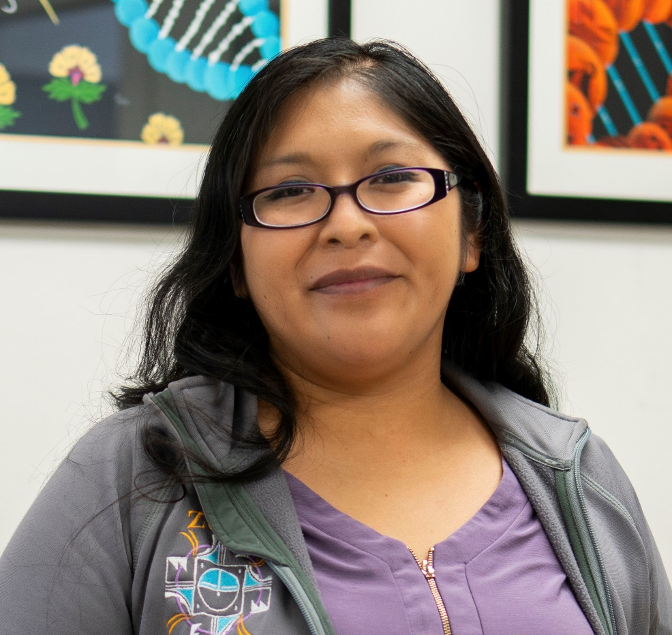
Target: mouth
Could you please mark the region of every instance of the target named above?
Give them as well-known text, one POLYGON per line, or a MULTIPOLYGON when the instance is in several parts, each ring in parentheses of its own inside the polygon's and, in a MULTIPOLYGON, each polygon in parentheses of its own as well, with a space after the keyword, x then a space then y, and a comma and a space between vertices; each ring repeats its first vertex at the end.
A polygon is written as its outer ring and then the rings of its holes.
POLYGON ((360 267, 355 269, 339 269, 331 272, 317 279, 309 289, 312 291, 331 295, 361 293, 382 286, 400 277, 387 270, 375 267, 360 267))

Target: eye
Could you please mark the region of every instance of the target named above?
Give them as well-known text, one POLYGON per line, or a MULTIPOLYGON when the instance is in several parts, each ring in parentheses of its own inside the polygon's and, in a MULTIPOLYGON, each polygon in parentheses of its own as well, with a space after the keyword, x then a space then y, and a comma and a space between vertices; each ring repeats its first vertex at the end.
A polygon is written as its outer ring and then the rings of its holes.
POLYGON ((419 176, 418 172, 411 170, 403 170, 393 169, 393 171, 385 171, 373 176, 369 180, 370 185, 384 185, 414 182, 418 180, 419 176))
POLYGON ((289 184, 285 186, 279 186, 263 194, 263 199, 269 201, 277 201, 283 199, 287 199, 310 195, 314 193, 315 189, 306 185, 300 184, 289 184))

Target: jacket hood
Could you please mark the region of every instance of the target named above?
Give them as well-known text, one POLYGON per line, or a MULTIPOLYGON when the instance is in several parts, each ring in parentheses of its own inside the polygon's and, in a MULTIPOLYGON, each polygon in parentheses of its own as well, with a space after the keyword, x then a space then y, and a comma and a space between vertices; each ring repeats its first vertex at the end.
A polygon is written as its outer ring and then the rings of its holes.
POLYGON ((210 464, 223 471, 236 471, 251 463, 267 448, 262 439, 258 436, 259 444, 251 444, 249 440, 255 438, 258 432, 257 417, 257 398, 248 392, 221 381, 203 376, 193 376, 171 383, 168 387, 181 421, 202 455, 210 464))

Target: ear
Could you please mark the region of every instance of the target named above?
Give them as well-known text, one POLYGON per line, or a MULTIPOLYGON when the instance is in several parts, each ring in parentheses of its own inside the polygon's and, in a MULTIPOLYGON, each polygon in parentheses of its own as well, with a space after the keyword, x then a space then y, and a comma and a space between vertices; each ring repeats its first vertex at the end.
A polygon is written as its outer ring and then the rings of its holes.
POLYGON ((470 233, 467 238, 467 242, 462 265, 461 272, 466 273, 475 271, 479 266, 481 251, 481 242, 479 237, 474 233, 470 233))
POLYGON ((240 299, 249 299, 249 291, 245 279, 241 264, 237 263, 231 262, 229 266, 229 273, 235 296, 240 299))

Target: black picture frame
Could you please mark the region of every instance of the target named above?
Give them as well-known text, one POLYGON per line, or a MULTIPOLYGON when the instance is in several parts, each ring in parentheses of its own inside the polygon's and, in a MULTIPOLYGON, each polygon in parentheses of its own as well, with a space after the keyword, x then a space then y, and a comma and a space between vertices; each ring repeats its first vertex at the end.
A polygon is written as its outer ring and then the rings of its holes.
POLYGON ((672 203, 644 200, 629 200, 532 195, 527 188, 528 154, 528 127, 529 53, 530 5, 537 0, 501 0, 501 44, 502 48, 501 69, 502 84, 501 99, 501 131, 502 180, 507 191, 512 217, 557 220, 617 223, 672 224, 672 203))
MULTIPOLYGON (((0 189, 0 219, 85 222, 90 223, 104 223, 115 222, 129 224, 176 224, 186 224, 194 199, 167 197, 128 196, 109 194, 87 194, 60 192, 28 191, 0 189)), ((328 0, 328 36, 350 37, 351 29, 351 0, 328 0)))

